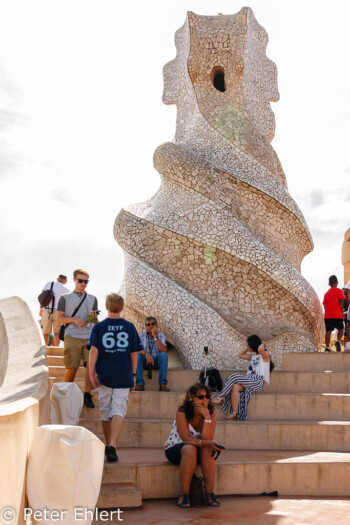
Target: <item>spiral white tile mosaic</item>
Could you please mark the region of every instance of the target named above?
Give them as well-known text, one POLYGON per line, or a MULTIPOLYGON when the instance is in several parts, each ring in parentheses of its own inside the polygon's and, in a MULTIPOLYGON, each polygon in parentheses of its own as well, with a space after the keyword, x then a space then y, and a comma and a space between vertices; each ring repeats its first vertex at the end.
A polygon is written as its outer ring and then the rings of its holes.
POLYGON ((175 34, 177 57, 164 67, 164 103, 177 105, 177 121, 175 139, 158 147, 154 156, 154 164, 163 179, 160 188, 151 200, 120 211, 115 223, 115 238, 125 251, 125 273, 122 291, 126 300, 126 316, 141 329, 146 315, 155 315, 168 340, 176 346, 186 366, 199 369, 203 362, 203 346, 210 347, 210 363, 220 369, 241 367, 236 354, 244 347, 246 336, 256 333, 266 340, 279 369, 283 351, 315 351, 324 332, 321 307, 315 292, 300 274, 301 260, 313 249, 312 240, 303 216, 288 191, 285 176, 278 158, 270 143, 274 135, 275 123, 270 101, 279 99, 276 65, 266 57, 267 34, 255 19, 252 10, 245 7, 236 15, 199 16, 189 12, 184 25, 175 34))

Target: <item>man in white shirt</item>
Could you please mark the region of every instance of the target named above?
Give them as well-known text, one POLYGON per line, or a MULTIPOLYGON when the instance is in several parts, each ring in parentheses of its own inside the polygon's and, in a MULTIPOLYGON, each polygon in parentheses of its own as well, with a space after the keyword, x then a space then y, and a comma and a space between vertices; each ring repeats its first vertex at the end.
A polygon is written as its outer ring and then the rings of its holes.
MULTIPOLYGON (((52 304, 52 300, 45 308, 41 307, 40 313, 42 317, 43 324, 42 325, 43 333, 46 345, 48 345, 49 337, 50 333, 54 335, 53 345, 58 347, 60 343, 59 336, 60 325, 57 321, 57 307, 59 300, 62 295, 70 292, 69 289, 64 286, 67 282, 67 277, 64 275, 59 275, 56 282, 55 281, 52 289, 54 296, 54 304, 52 304)), ((44 286, 43 291, 50 290, 52 283, 53 282, 49 282, 44 286)))
POLYGON ((347 342, 343 351, 350 352, 350 279, 346 285, 345 284, 344 290, 345 300, 349 305, 346 318, 345 319, 345 331, 347 338, 347 342))

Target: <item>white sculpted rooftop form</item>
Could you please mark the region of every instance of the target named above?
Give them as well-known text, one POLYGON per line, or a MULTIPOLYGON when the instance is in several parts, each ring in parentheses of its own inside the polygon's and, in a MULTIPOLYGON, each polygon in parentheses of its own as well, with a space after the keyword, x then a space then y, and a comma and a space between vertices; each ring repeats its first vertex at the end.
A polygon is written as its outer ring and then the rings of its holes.
POLYGON ((283 351, 314 351, 319 344, 322 331, 322 317, 320 303, 314 291, 300 274, 301 260, 313 249, 312 240, 303 215, 288 192, 285 175, 278 158, 270 143, 274 135, 275 119, 269 103, 279 99, 276 65, 266 56, 267 33, 257 22, 250 8, 244 8, 236 15, 201 16, 188 12, 184 25, 175 33, 176 58, 164 66, 164 103, 178 106, 175 139, 158 147, 154 155, 154 164, 163 179, 155 196, 148 201, 121 211, 115 222, 115 237, 125 252, 125 274, 122 292, 126 298, 128 320, 140 325, 145 317, 151 313, 157 317, 168 340, 175 345, 186 365, 193 368, 201 368, 203 346, 210 346, 211 363, 221 369, 238 367, 237 351, 244 346, 247 335, 257 333, 266 342, 279 368, 283 351))

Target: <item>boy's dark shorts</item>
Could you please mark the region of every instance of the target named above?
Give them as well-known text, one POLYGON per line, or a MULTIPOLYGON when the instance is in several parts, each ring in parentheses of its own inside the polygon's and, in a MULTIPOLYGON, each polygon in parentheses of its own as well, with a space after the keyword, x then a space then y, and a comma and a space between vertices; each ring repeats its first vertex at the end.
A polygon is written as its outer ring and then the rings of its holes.
MULTIPOLYGON (((176 465, 180 465, 181 457, 181 450, 184 445, 184 443, 179 443, 165 450, 165 455, 168 460, 172 463, 176 465)), ((199 447, 197 447, 197 465, 201 464, 200 463, 200 456, 199 447)))
POLYGON ((328 319, 324 319, 325 324, 325 328, 326 332, 332 331, 335 329, 339 330, 343 330, 344 328, 343 319, 341 318, 336 319, 334 318, 330 318, 328 319))

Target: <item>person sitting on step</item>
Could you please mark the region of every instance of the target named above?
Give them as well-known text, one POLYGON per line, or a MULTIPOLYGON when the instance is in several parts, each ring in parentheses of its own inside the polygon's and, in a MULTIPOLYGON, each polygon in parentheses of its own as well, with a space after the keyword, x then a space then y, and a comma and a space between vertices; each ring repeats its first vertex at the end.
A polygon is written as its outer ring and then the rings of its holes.
POLYGON ((159 369, 159 391, 171 391, 167 386, 167 375, 168 361, 166 341, 165 335, 158 330, 158 324, 156 318, 152 316, 146 318, 145 323, 146 330, 139 334, 143 349, 138 355, 136 383, 135 391, 144 391, 145 382, 143 378, 143 372, 144 368, 149 367, 153 369, 159 369))
POLYGON ((221 453, 222 447, 214 439, 217 420, 217 416, 211 401, 210 391, 206 385, 200 383, 196 383, 188 389, 184 400, 178 409, 167 441, 164 446, 166 458, 172 463, 180 466, 180 487, 181 493, 178 500, 178 507, 183 508, 190 508, 189 491, 192 477, 198 463, 200 463, 207 490, 207 497, 208 505, 214 507, 220 507, 214 493, 214 484, 216 469, 216 463, 213 456, 216 451, 221 453))
POLYGON ((234 373, 229 376, 222 391, 217 398, 211 402, 215 405, 221 405, 222 410, 227 414, 226 419, 230 420, 235 419, 247 420, 247 406, 250 399, 253 394, 262 392, 265 380, 269 384, 270 371, 275 367, 270 358, 270 354, 266 351, 265 346, 257 335, 252 335, 247 338, 248 347, 237 355, 239 358, 250 361, 247 374, 245 375, 234 373))

